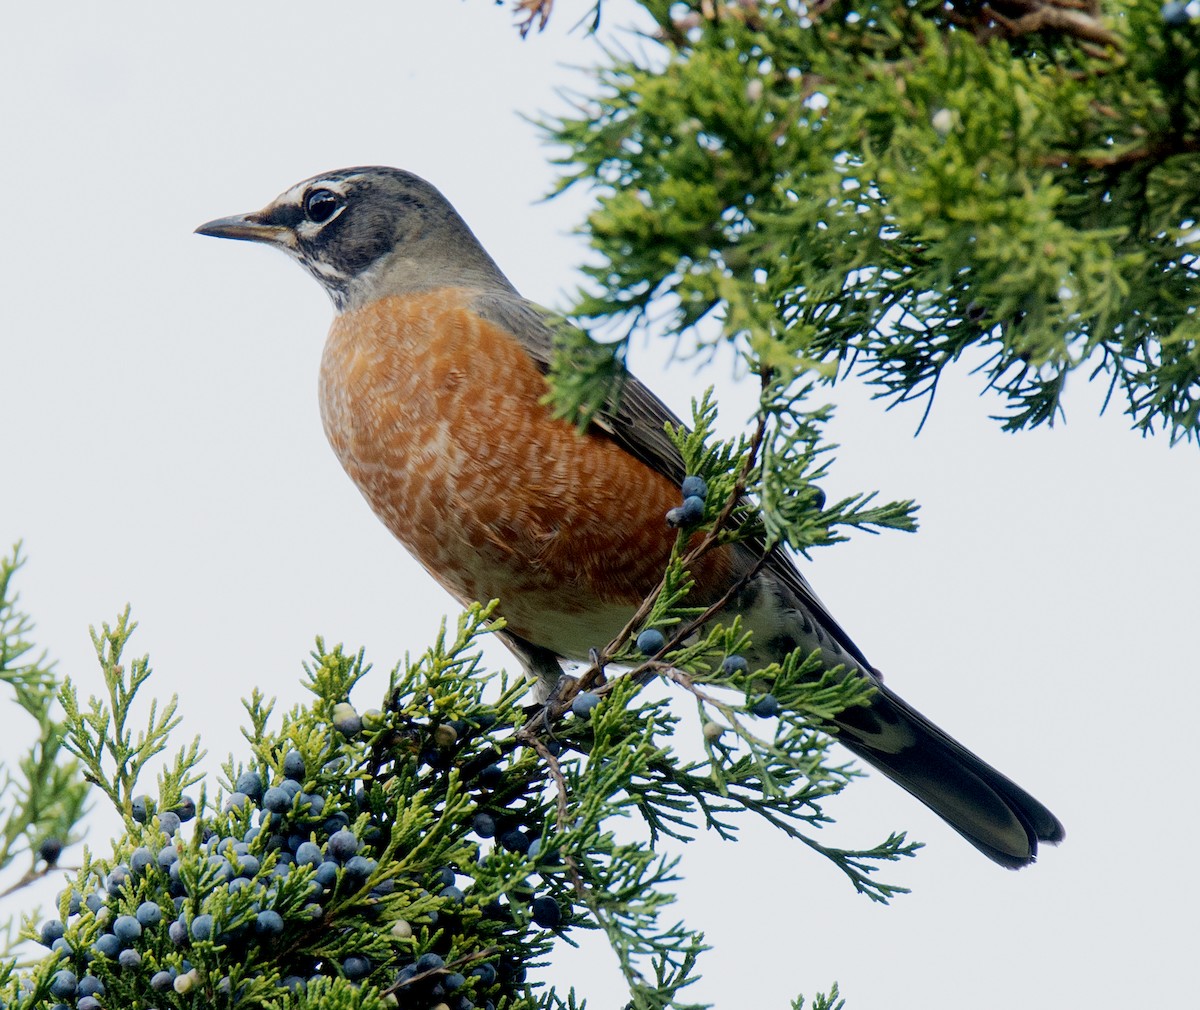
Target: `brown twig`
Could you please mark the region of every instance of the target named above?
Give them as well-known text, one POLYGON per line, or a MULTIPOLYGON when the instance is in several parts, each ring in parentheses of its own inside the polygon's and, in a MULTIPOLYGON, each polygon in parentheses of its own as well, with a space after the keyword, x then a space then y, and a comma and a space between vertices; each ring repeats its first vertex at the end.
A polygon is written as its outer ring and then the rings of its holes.
POLYGON ((569 815, 567 807, 568 789, 557 758, 542 739, 538 736, 522 729, 517 735, 519 739, 531 746, 547 764, 551 777, 556 785, 556 826, 561 829, 566 825, 569 815))
POLYGON ((501 948, 494 946, 471 952, 451 961, 446 962, 441 968, 432 969, 416 974, 402 982, 398 982, 381 991, 381 995, 385 996, 396 993, 407 987, 416 986, 423 982, 431 982, 435 977, 448 975, 455 969, 466 966, 477 961, 486 961, 501 952, 501 948))
POLYGON ((1184 138, 1173 137, 1154 141, 1139 147, 1109 154, 1092 155, 1069 153, 1047 155, 1040 159, 1041 164, 1057 167, 1067 164, 1080 164, 1093 168, 1117 168, 1144 162, 1159 163, 1174 155, 1200 152, 1200 138, 1184 138))
POLYGON ((514 13, 518 15, 517 28, 521 37, 525 38, 536 23, 538 32, 544 31, 550 17, 554 4, 554 0, 514 0, 514 13))
POLYGON ((66 872, 78 871, 79 867, 66 867, 55 864, 40 869, 30 869, 19 879, 0 893, 0 900, 26 887, 47 876, 52 872, 59 870, 66 872))
MULTIPOLYGON (((1027 12, 1016 17, 1008 17, 987 3, 982 8, 983 15, 1000 25, 1010 38, 1037 32, 1050 31, 1072 36, 1083 42, 1090 42, 1120 50, 1121 41, 1119 36, 1107 28, 1093 15, 1069 0, 1051 3, 1044 0, 1004 0, 1005 4, 1027 12)), ((1108 55, 1102 51, 1092 55, 1108 55)))

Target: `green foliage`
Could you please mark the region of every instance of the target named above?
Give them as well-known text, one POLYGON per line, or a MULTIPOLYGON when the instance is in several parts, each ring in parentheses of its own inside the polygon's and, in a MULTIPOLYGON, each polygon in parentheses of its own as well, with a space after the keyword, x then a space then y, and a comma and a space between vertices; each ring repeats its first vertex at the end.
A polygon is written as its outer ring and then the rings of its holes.
MULTIPOLYGON (((83 711, 74 685, 68 677, 58 694, 66 714, 66 724, 71 730, 63 741, 67 750, 75 754, 88 781, 104 793, 130 826, 134 823, 133 805, 135 788, 146 765, 166 748, 170 732, 181 722, 176 714, 177 700, 173 695, 159 715, 157 701, 152 701, 145 729, 139 731, 135 741, 129 724, 134 696, 152 674, 145 657, 134 660, 127 676, 121 661, 122 652, 136 628, 126 608, 113 627, 104 624, 99 635, 92 629, 92 639, 108 693, 107 701, 92 697, 83 711)), ((196 739, 176 757, 175 774, 164 777, 166 810, 178 804, 184 790, 199 779, 193 768, 203 756, 196 739)))
MULTIPOLYGON (((838 986, 835 982, 827 995, 818 993, 814 998, 810 1006, 810 1010, 843 1010, 846 1002, 840 998, 838 986)), ((804 1010, 805 1000, 801 998, 792 1003, 793 1010, 804 1010)))
POLYGON ((1200 432, 1200 355, 1195 307, 1200 298, 1195 200, 1200 173, 1200 21, 1166 24, 1159 0, 1112 0, 1105 21, 1064 4, 1067 31, 1014 26, 977 5, 859 0, 804 7, 780 3, 694 5, 648 0, 644 5, 659 25, 661 46, 612 56, 594 93, 578 102, 578 111, 545 123, 550 139, 565 146, 563 186, 581 182, 597 188, 600 202, 586 229, 601 261, 588 269, 595 285, 576 307, 581 316, 656 320, 699 343, 738 338, 757 363, 785 372, 822 366, 825 379, 854 364, 891 401, 932 398, 945 368, 973 348, 986 381, 1006 399, 1005 428, 1015 429, 1055 420, 1067 376, 1078 367, 1120 388, 1133 423, 1147 433, 1163 426, 1175 440, 1200 432))
MULTIPOLYGON (((633 816, 651 837, 691 838, 700 825, 733 839, 743 813, 755 814, 832 859, 864 894, 883 901, 899 890, 871 878, 877 866, 914 850, 896 835, 869 851, 828 850, 801 830, 828 823, 821 806, 856 774, 829 762, 829 742, 814 726, 868 697, 870 688, 797 654, 761 671, 725 670, 719 660, 746 639, 738 627, 710 626, 698 643, 680 645, 670 667, 650 659, 623 677, 591 679, 600 701, 584 715, 569 715, 569 698, 529 721, 518 706, 524 688, 486 672, 474 647, 479 636, 499 627, 493 605, 472 607, 417 660, 393 669, 381 708, 356 713, 349 697, 369 669, 363 657, 319 641, 305 672, 314 701, 275 718, 272 705, 256 692, 246 701, 248 753, 226 763, 212 803, 203 784, 195 802, 185 792, 201 782, 199 745, 187 745, 161 770, 153 796, 138 792, 152 760, 165 751, 176 720, 173 700, 136 715, 151 677, 148 659, 124 657, 135 626, 126 612, 93 636, 107 695, 80 703, 74 684, 63 684, 64 743, 126 822, 108 857, 85 849, 81 869, 59 900, 60 925, 26 922, 24 938, 63 947, 0 981, 0 997, 34 1009, 58 1002, 63 971, 104 985, 105 1005, 317 1007, 333 1010, 491 1003, 509 1009, 576 1006, 575 994, 540 993, 526 977, 575 928, 603 930, 627 979, 633 1008, 680 1008, 705 948, 702 934, 666 917, 679 864, 613 826, 633 816), (682 761, 672 741, 689 723, 640 691, 650 670, 661 670, 695 699, 703 757, 682 761), (769 688, 784 707, 768 734, 756 732, 750 702, 769 688), (722 738, 709 728, 718 718, 727 730, 722 738), (353 856, 336 848, 351 836, 353 856), (260 920, 275 913, 269 934, 260 920)), ((738 494, 734 472, 751 446, 707 442, 712 406, 697 407, 697 436, 680 432, 691 462, 712 468, 714 485, 738 494)), ((669 629, 692 619, 680 557, 656 613, 669 629)))
POLYGON ((77 840, 77 826, 86 809, 88 790, 79 765, 64 752, 63 724, 57 719, 53 704, 60 684, 45 652, 35 656, 33 643, 28 638, 34 627, 29 617, 19 609, 13 578, 24 562, 18 544, 9 555, 0 557, 0 682, 12 689, 14 704, 34 721, 35 738, 12 769, 0 768, 0 870, 7 867, 24 854, 30 862, 27 871, 7 891, 25 886, 54 867, 61 848, 77 840))

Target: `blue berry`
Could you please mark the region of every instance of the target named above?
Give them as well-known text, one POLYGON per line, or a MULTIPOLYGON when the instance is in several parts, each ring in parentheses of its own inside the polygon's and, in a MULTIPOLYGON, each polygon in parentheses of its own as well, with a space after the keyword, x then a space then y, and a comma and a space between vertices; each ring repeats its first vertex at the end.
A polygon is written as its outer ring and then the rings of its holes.
POLYGON ((209 856, 206 862, 213 874, 214 883, 227 883, 236 876, 236 872, 228 859, 218 855, 209 856))
POLYGON ((1181 26, 1190 22, 1186 3, 1178 2, 1168 2, 1161 7, 1161 15, 1163 22, 1171 26, 1181 26))
POLYGON ((327 860, 319 864, 314 875, 314 880, 318 882, 324 889, 332 889, 336 884, 339 870, 339 866, 335 861, 327 860))
POLYGON ((282 768, 285 778, 297 781, 303 781, 306 773, 306 767, 304 759, 298 750, 292 749, 285 755, 282 768))
POLYGON ((357 837, 351 830, 343 828, 330 836, 327 845, 327 849, 330 856, 340 862, 345 862, 357 853, 359 846, 359 841, 357 837))
POLYGON ((289 812, 291 808, 291 798, 283 788, 278 786, 267 789, 263 796, 262 803, 263 809, 273 813, 282 814, 289 812))
POLYGON ((305 841, 297 847, 295 855, 297 864, 313 866, 317 866, 323 861, 323 857, 320 847, 311 841, 305 841))
POLYGON ((483 768, 478 777, 479 785, 485 788, 495 788, 503 782, 504 776, 504 770, 502 765, 498 763, 494 763, 483 768))
POLYGON ((300 795, 300 803, 307 817, 314 819, 320 818, 322 816, 325 803, 325 798, 321 795, 313 793, 302 793, 300 795))
POLYGON ((256 771, 246 771, 239 776, 234 784, 234 790, 245 795, 256 802, 262 798, 264 786, 261 776, 256 771))
POLYGON ((40 941, 44 946, 49 947, 58 939, 63 937, 65 932, 65 926, 63 922, 57 919, 50 919, 41 926, 40 933, 40 941))
MULTIPOLYGON (((68 915, 71 916, 78 914, 81 908, 82 900, 79 892, 74 889, 70 890, 68 900, 68 915)), ((59 897, 60 901, 62 896, 60 893, 59 897)))
POLYGON ((130 948, 119 951, 118 960, 121 968, 128 970, 135 970, 141 966, 142 960, 141 954, 137 950, 130 948))
POLYGON ((756 717, 763 718, 769 718, 777 716, 780 711, 780 706, 778 701, 773 694, 766 694, 756 701, 751 707, 751 711, 756 717))
POLYGON ((457 903, 463 902, 465 898, 464 892, 456 886, 451 885, 445 887, 439 892, 439 896, 450 900, 457 903))
POLYGON ((171 989, 173 981, 173 977, 170 971, 164 970, 160 970, 153 975, 150 980, 150 985, 153 990, 157 992, 163 992, 171 989))
POLYGON ((485 812, 479 812, 474 817, 472 823, 472 829, 481 838, 490 838, 495 835, 496 825, 494 818, 489 814, 485 812))
POLYGON ((578 718, 585 719, 589 718, 593 709, 598 705, 601 699, 598 694, 588 691, 583 691, 576 695, 572 702, 571 709, 572 713, 578 718))
POLYGON ((350 821, 348 814, 343 811, 337 811, 327 817, 323 825, 323 829, 327 835, 334 835, 338 830, 348 828, 350 821))
POLYGON ((531 842, 529 836, 523 831, 519 829, 512 829, 499 836, 498 840, 501 846, 506 850, 524 855, 528 852, 531 842))
POLYGON ((98 893, 93 892, 86 897, 85 902, 86 907, 94 914, 98 914, 101 908, 105 907, 105 902, 102 896, 98 893))
POLYGON ((98 936, 92 944, 92 949, 96 954, 111 958, 115 958, 118 954, 121 948, 121 943, 115 935, 111 933, 105 933, 98 936))
POLYGON ((638 650, 648 656, 653 656, 663 649, 665 645, 663 633, 656 629, 646 629, 639 634, 636 643, 638 650))
POLYGON ((298 796, 302 790, 301 783, 291 779, 284 779, 278 786, 288 797, 290 802, 298 796))
POLYGON ((435 953, 431 952, 427 952, 419 957, 415 963, 417 973, 440 970, 444 967, 445 963, 443 958, 435 953))
POLYGON ((560 925, 562 918, 561 910, 555 900, 547 895, 533 899, 530 906, 531 916, 536 924, 545 929, 554 929, 560 925))
POLYGON ((441 867, 436 872, 437 880, 444 886, 453 886, 456 882, 456 875, 453 869, 449 867, 441 867))
POLYGON ((136 917, 131 915, 122 915, 117 918, 113 924, 112 930, 117 939, 124 945, 128 945, 142 935, 142 925, 136 917))
POLYGON ((106 889, 111 896, 117 896, 130 877, 130 873, 129 868, 123 865, 118 865, 109 873, 106 885, 106 889))
POLYGON ((358 981, 369 975, 372 969, 371 962, 367 957, 358 955, 350 955, 343 960, 341 965, 343 974, 349 981, 358 981))
POLYGON ((730 655, 723 660, 721 672, 726 675, 740 674, 748 671, 748 663, 741 655, 730 655))
POLYGON ((466 979, 461 973, 455 972, 447 975, 442 979, 441 984, 447 992, 452 992, 460 988, 465 985, 466 979))
POLYGON ((362 728, 362 720, 352 705, 346 702, 335 704, 332 714, 333 727, 344 736, 350 738, 358 735, 362 728))
POLYGON ((224 809, 228 812, 237 812, 247 807, 253 805, 253 800, 246 793, 239 791, 235 791, 227 798, 224 809))
POLYGON ((158 904, 152 901, 145 901, 139 905, 136 911, 136 917, 143 927, 153 926, 162 920, 162 911, 158 904))
POLYGON ((208 914, 197 915, 192 921, 190 931, 191 935, 194 940, 208 940, 212 938, 214 925, 213 916, 208 914))
POLYGON ((79 979, 76 994, 81 997, 105 995, 105 987, 102 981, 98 978, 89 974, 79 979))
POLYGON ((683 498, 697 497, 703 501, 708 495, 708 487, 705 480, 701 477, 693 475, 689 475, 684 478, 681 484, 681 490, 683 498))
POLYGON ((188 936, 187 925, 180 919, 176 919, 171 922, 168 928, 168 935, 171 941, 177 946, 181 946, 186 943, 188 936))
POLYGON ((360 883, 368 878, 377 868, 377 864, 375 860, 357 854, 345 863, 344 870, 345 874, 351 879, 360 883))
POLYGON ((164 811, 159 816, 159 822, 161 830, 165 833, 168 838, 172 837, 179 831, 182 822, 180 816, 173 811, 164 811))
POLYGON ((145 823, 148 819, 149 813, 152 806, 151 802, 147 796, 142 795, 134 798, 131 802, 131 811, 133 819, 138 823, 145 823))
POLYGON ((74 953, 73 948, 69 942, 63 937, 58 937, 50 946, 51 950, 62 957, 69 957, 74 953))
POLYGON ((52 977, 49 987, 50 994, 59 1000, 66 1000, 74 998, 76 994, 78 981, 76 976, 68 970, 58 970, 52 977))
POLYGON ((139 875, 155 863, 155 854, 148 848, 143 846, 135 849, 130 858, 130 867, 132 874, 139 875))
POLYGON ((702 522, 704 518, 705 506, 702 498, 694 496, 685 499, 680 509, 680 526, 693 526, 702 522))
POLYGON ((284 920, 278 912, 269 909, 258 913, 255 922, 254 929, 256 936, 267 939, 277 937, 284 932, 284 920))
POLYGON ((102 1006, 99 1000, 93 996, 87 996, 79 999, 76 1004, 76 1010, 102 1010, 102 1006))
POLYGON ((39 857, 51 867, 55 865, 63 849, 63 842, 59 839, 55 837, 48 837, 42 841, 39 847, 38 852, 39 857))

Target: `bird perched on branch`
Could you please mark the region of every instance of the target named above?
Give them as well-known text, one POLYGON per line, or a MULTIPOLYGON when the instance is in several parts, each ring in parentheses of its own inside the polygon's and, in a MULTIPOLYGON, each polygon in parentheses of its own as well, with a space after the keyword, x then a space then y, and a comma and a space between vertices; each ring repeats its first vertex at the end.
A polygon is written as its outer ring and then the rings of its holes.
MULTIPOLYGON (((667 407, 633 376, 624 381, 619 402, 601 409, 583 436, 542 402, 555 338, 543 312, 520 296, 441 192, 408 171, 368 166, 330 172, 297 184, 259 211, 212 221, 196 229, 201 234, 273 245, 297 259, 328 292, 336 308, 320 369, 320 405, 325 432, 340 461, 379 518, 446 590, 463 603, 498 598, 507 624, 503 637, 531 676, 551 683, 561 675, 560 659, 582 660, 613 637, 658 582, 677 536, 663 518, 678 502, 684 464, 663 423, 678 423, 667 407)), ((878 687, 869 704, 843 710, 833 728, 836 738, 926 804, 990 859, 1014 869, 1034 861, 1039 842, 1058 843, 1065 832, 1048 809, 918 713, 882 683, 875 669, 822 605, 788 555, 776 549, 732 597, 722 616, 739 615, 754 637, 748 660, 765 666, 798 648, 819 653, 824 664, 860 671, 878 687)), ((753 546, 735 543, 702 556, 693 569, 696 600, 717 600, 761 561, 753 546)))

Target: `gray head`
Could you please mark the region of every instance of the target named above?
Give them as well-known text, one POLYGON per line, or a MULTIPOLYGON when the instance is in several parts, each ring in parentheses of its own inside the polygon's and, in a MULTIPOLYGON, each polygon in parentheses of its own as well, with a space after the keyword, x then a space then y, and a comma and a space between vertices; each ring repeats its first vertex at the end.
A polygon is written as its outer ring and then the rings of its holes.
POLYGON ((448 201, 435 187, 409 172, 385 167, 359 167, 324 173, 293 186, 260 211, 211 221, 195 229, 199 234, 266 243, 278 247, 296 258, 324 287, 340 312, 388 295, 448 286, 513 288, 448 201))

